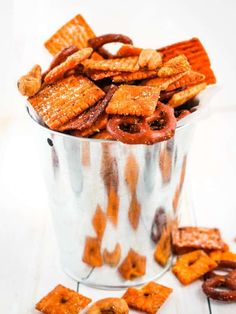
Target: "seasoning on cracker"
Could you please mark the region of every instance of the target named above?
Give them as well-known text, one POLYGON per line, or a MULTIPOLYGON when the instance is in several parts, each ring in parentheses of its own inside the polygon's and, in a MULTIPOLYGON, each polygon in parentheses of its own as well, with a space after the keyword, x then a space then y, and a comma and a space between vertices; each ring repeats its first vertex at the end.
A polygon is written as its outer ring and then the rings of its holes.
POLYGON ((178 80, 188 72, 184 72, 173 75, 169 77, 158 77, 151 79, 146 80, 140 85, 147 86, 155 86, 160 88, 160 90, 167 90, 168 87, 174 82, 178 80))
POLYGON ((66 314, 64 313, 73 314, 77 314, 91 302, 91 299, 84 296, 72 290, 61 285, 58 285, 48 294, 37 303, 35 307, 37 310, 45 314, 66 314))
POLYGON ((107 114, 133 115, 140 116, 148 116, 154 113, 158 101, 160 90, 159 92, 159 88, 147 86, 141 86, 121 85, 118 89, 113 96, 106 109, 107 114))
POLYGON ((120 74, 116 75, 115 74, 112 78, 112 81, 116 83, 123 82, 128 82, 136 80, 141 80, 157 76, 157 71, 155 70, 137 70, 139 71, 128 73, 124 72, 120 74))
POLYGON ((176 254, 183 254, 195 250, 201 249, 207 251, 215 250, 219 250, 224 247, 224 243, 221 237, 219 229, 213 228, 189 227, 182 227, 172 231, 172 243, 173 249, 176 254))
POLYGON ((145 275, 146 271, 146 257, 139 254, 135 251, 132 249, 130 249, 127 255, 120 266, 119 266, 118 270, 122 277, 127 280, 131 280, 141 276, 145 275))
POLYGON ((164 63, 163 66, 159 69, 158 74, 159 77, 167 77, 178 74, 184 72, 185 72, 191 69, 189 63, 187 59, 184 55, 180 55, 178 56, 173 58, 164 63))
POLYGON ((63 49, 71 45, 74 45, 80 49, 88 47, 88 40, 96 36, 93 31, 82 16, 83 15, 77 15, 60 28, 52 37, 45 42, 45 46, 52 55, 55 55, 63 49))
POLYGON ((125 293, 122 298, 127 302, 128 306, 132 309, 143 312, 149 314, 155 314, 158 310, 168 298, 172 291, 172 289, 154 282, 150 282, 144 286, 140 289, 134 288, 132 287, 127 289, 125 293))
POLYGON ((172 268, 172 271, 176 276, 182 284, 187 285, 198 279, 208 272, 212 270, 217 267, 217 263, 208 256, 204 251, 200 250, 197 250, 180 256, 172 268))
POLYGON ((87 236, 85 240, 85 244, 84 249, 83 256, 82 258, 83 262, 93 267, 99 267, 103 264, 101 252, 101 244, 99 239, 88 236, 87 236))
POLYGON ((205 75, 195 71, 190 70, 192 71, 189 71, 181 77, 168 86, 166 90, 168 91, 175 90, 181 87, 185 87, 195 85, 200 83, 204 81, 205 79, 205 75))
POLYGON ((34 96, 28 99, 31 104, 35 110, 42 119, 51 129, 58 130, 61 126, 74 118, 82 112, 93 105, 104 96, 104 92, 86 77, 72 75, 59 81, 54 84, 47 86, 41 90, 34 96))

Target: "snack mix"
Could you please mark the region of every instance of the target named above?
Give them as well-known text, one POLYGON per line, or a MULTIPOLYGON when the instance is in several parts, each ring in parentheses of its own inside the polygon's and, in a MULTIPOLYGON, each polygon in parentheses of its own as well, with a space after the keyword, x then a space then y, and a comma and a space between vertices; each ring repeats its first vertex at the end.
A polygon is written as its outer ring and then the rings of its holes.
MULTIPOLYGON (((27 96, 29 105, 34 111, 40 123, 55 131, 62 132, 78 137, 87 137, 97 139, 115 140, 130 144, 151 144, 167 140, 174 136, 177 122, 192 113, 188 105, 193 98, 210 84, 214 84, 216 80, 207 54, 199 39, 195 38, 158 49, 146 49, 135 47, 132 40, 127 36, 120 34, 107 34, 97 37, 82 15, 77 15, 63 26, 50 38, 46 41, 45 46, 54 58, 47 70, 43 74, 40 65, 35 65, 28 74, 21 77, 18 82, 18 88, 22 95, 27 96), (122 45, 115 54, 111 54, 104 46, 106 43, 118 43, 122 45)), ((134 221, 134 229, 138 222, 134 221)))

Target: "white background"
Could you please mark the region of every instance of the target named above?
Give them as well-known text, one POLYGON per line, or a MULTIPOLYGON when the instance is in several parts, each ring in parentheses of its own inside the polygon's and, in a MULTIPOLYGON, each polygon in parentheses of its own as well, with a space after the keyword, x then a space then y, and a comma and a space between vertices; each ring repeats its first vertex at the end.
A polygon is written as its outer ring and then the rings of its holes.
MULTIPOLYGON (((212 66, 216 74, 220 90, 213 100, 207 117, 203 121, 199 121, 192 146, 189 163, 188 175, 192 185, 195 214, 199 225, 221 228, 224 238, 233 246, 233 239, 236 235, 236 200, 235 195, 236 187, 236 95, 236 0, 216 1, 199 0, 189 1, 143 1, 116 1, 30 0, 0 1, 0 139, 0 309, 0 313, 17 314, 34 313, 32 309, 35 302, 55 285, 60 282, 72 288, 77 288, 61 271, 58 261, 55 237, 52 229, 47 200, 38 160, 35 142, 30 124, 24 110, 24 99, 17 93, 16 80, 37 62, 46 68, 50 58, 42 43, 61 25, 78 13, 82 13, 97 34, 117 32, 126 34, 132 38, 137 46, 157 48, 166 44, 198 36, 206 47, 212 62, 212 66)), ((206 302, 201 296, 197 284, 182 290, 172 276, 171 279, 177 290, 161 313, 183 314, 208 313, 206 302)), ((212 302, 212 314, 234 314, 236 305, 225 306, 212 302)))

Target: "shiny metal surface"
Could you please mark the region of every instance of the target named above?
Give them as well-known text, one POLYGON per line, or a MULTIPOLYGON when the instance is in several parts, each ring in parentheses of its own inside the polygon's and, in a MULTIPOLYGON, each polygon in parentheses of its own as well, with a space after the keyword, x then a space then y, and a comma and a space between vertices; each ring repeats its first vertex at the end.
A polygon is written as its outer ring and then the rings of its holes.
POLYGON ((175 137, 168 141, 150 145, 127 145, 119 142, 79 138, 55 132, 41 126, 37 127, 46 182, 60 251, 61 261, 65 272, 78 281, 94 286, 106 288, 138 285, 160 276, 168 268, 169 262, 163 268, 154 260, 154 252, 156 244, 153 240, 152 230, 159 232, 154 224, 156 213, 161 207, 167 221, 167 227, 164 229, 169 231, 173 223, 178 223, 181 194, 184 179, 186 162, 194 127, 194 120, 190 123, 177 128, 175 137), (98 237, 96 233, 97 220, 105 218, 106 223, 104 235, 100 236, 101 254, 106 247, 111 252, 118 242, 121 246, 121 263, 131 248, 141 255, 146 257, 146 275, 132 280, 123 280, 117 268, 104 264, 100 267, 93 267, 83 261, 86 237, 98 237), (98 205, 103 213, 103 218, 94 216, 98 205))

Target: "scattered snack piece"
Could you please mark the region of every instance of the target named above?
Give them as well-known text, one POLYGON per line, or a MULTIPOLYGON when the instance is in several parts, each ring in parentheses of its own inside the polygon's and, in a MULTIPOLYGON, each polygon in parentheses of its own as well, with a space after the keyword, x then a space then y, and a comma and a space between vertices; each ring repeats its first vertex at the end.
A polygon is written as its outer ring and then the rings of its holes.
POLYGON ((160 239, 157 245, 154 253, 154 257, 157 263, 161 265, 163 267, 165 267, 171 255, 171 239, 170 232, 167 230, 169 229, 163 229, 162 232, 160 239))
POLYGON ((52 55, 55 55, 63 49, 71 45, 74 45, 80 49, 88 47, 88 39, 95 37, 95 34, 82 16, 83 15, 77 15, 72 19, 60 28, 50 39, 45 42, 45 46, 52 55))
POLYGON ((216 250, 209 253, 210 258, 211 258, 217 262, 218 263, 222 261, 227 261, 236 262, 236 253, 235 253, 228 251, 218 250, 216 250))
POLYGON ((105 248, 103 252, 103 257, 104 263, 110 265, 112 267, 116 267, 119 263, 121 256, 121 247, 119 243, 118 242, 115 246, 114 250, 110 252, 105 248))
POLYGON ((187 285, 191 283, 199 278, 208 272, 217 267, 217 263, 208 256, 205 252, 201 250, 197 250, 183 255, 178 258, 172 269, 173 272, 182 284, 187 285))
POLYGON ((155 70, 139 70, 135 72, 132 72, 128 73, 124 72, 118 75, 114 75, 112 78, 113 83, 128 82, 136 80, 141 80, 146 79, 152 77, 156 77, 157 75, 157 71, 155 70))
POLYGON ((93 217, 92 222, 94 229, 97 235, 97 237, 100 241, 102 239, 106 228, 106 217, 105 213, 104 213, 99 205, 97 205, 97 207, 93 217))
POLYGON ((35 308, 45 314, 77 314, 91 302, 91 299, 84 296, 76 292, 61 285, 58 285, 47 295, 40 301, 36 304, 35 308))
POLYGON ((64 74, 68 71, 74 68, 84 60, 88 58, 92 53, 92 48, 84 48, 74 53, 66 58, 66 60, 55 67, 45 76, 44 81, 46 84, 50 84, 63 77, 64 74))
POLYGON ((108 120, 108 116, 106 113, 102 113, 95 122, 94 124, 85 129, 79 130, 75 129, 71 131, 70 130, 70 134, 75 136, 78 137, 89 137, 102 130, 106 128, 107 120, 108 120))
POLYGON ((50 65, 47 71, 45 71, 42 75, 42 80, 44 80, 45 76, 54 68, 65 61, 68 57, 78 51, 78 48, 76 46, 72 45, 69 46, 63 49, 55 56, 50 65))
POLYGON ((132 249, 130 249, 127 255, 118 269, 122 277, 126 280, 131 280, 141 276, 145 275, 146 271, 146 257, 141 255, 140 255, 132 249))
POLYGON ((167 91, 175 90, 181 87, 186 87, 198 84, 204 81, 205 79, 205 75, 195 71, 188 71, 188 72, 175 81, 167 87, 167 91))
POLYGON ((85 244, 84 248, 83 259, 82 257, 83 262, 93 267, 99 267, 103 264, 101 252, 101 244, 99 239, 88 236, 87 236, 85 240, 85 244))
POLYGON ((184 55, 180 55, 178 56, 173 58, 164 63, 162 67, 159 69, 158 74, 159 77, 167 77, 181 73, 185 72, 190 70, 191 68, 187 59, 184 55))
POLYGON ((128 57, 126 58, 109 59, 101 60, 94 60, 90 59, 83 62, 84 67, 87 69, 97 70, 110 71, 132 72, 138 71, 139 69, 138 61, 138 57, 128 57))
POLYGON ((20 78, 17 83, 18 88, 20 92, 23 96, 32 96, 34 95, 40 90, 41 86, 41 68, 39 65, 35 65, 28 73, 20 78))
POLYGON ((154 282, 150 282, 144 286, 140 289, 133 288, 128 288, 122 298, 125 300, 130 308, 149 314, 155 314, 167 299, 172 291, 172 289, 156 283, 154 282))
POLYGON ((134 45, 130 45, 126 44, 127 45, 122 45, 119 49, 116 54, 116 57, 122 57, 120 58, 134 56, 139 56, 142 50, 142 48, 138 48, 133 46, 134 45))
POLYGON ((151 79, 145 81, 140 85, 147 86, 152 86, 159 87, 161 91, 162 90, 165 90, 174 82, 178 80, 188 72, 183 72, 169 77, 159 77, 151 79))
POLYGON ((85 74, 93 80, 96 81, 101 80, 107 78, 112 78, 112 80, 114 76, 117 76, 121 73, 117 71, 110 71, 94 70, 84 70, 85 74))
POLYGON ((184 90, 174 94, 172 98, 169 100, 168 105, 174 108, 179 106, 183 104, 197 95, 200 91, 204 90, 207 86, 207 84, 206 83, 202 83, 197 85, 191 86, 184 90))
POLYGON ((216 79, 211 67, 210 61, 205 49, 202 44, 198 38, 192 38, 192 39, 180 42, 158 49, 158 51, 162 53, 164 61, 166 61, 183 53, 187 58, 193 70, 201 73, 205 75, 205 82, 208 84, 212 84, 216 83, 216 79))
POLYGON ((96 50, 104 45, 108 43, 117 42, 123 43, 126 44, 133 44, 132 40, 127 36, 120 34, 106 34, 93 38, 89 39, 88 42, 89 46, 90 46, 95 50, 96 50))
POLYGON ((201 249, 207 251, 220 250, 224 247, 224 243, 221 237, 219 229, 213 228, 189 227, 182 227, 172 231, 172 243, 173 249, 176 254, 182 254, 196 250, 201 249))
POLYGON ((44 88, 34 96, 28 99, 31 104, 35 110, 42 119, 51 129, 58 130, 65 124, 93 105, 104 96, 104 92, 98 87, 88 79, 82 76, 72 75, 59 81, 54 84, 49 85, 44 88))
POLYGON ((114 94, 105 111, 109 114, 131 115, 142 116, 148 116, 154 113, 158 101, 160 90, 155 87, 145 86, 141 86, 121 85, 118 89, 114 94))
POLYGON ((156 70, 162 63, 162 57, 161 53, 158 52, 153 49, 143 49, 140 54, 139 57, 138 62, 140 67, 142 68, 146 67, 149 70, 156 70))
POLYGON ((128 314, 129 312, 129 308, 125 300, 120 298, 104 298, 106 299, 102 299, 92 304, 88 309, 86 313, 87 314, 128 314))
POLYGON ((203 292, 210 298, 213 299, 220 301, 224 301, 229 302, 236 301, 236 289, 235 289, 231 287, 227 280, 227 276, 217 276, 217 275, 213 277, 206 280, 202 285, 203 292))

